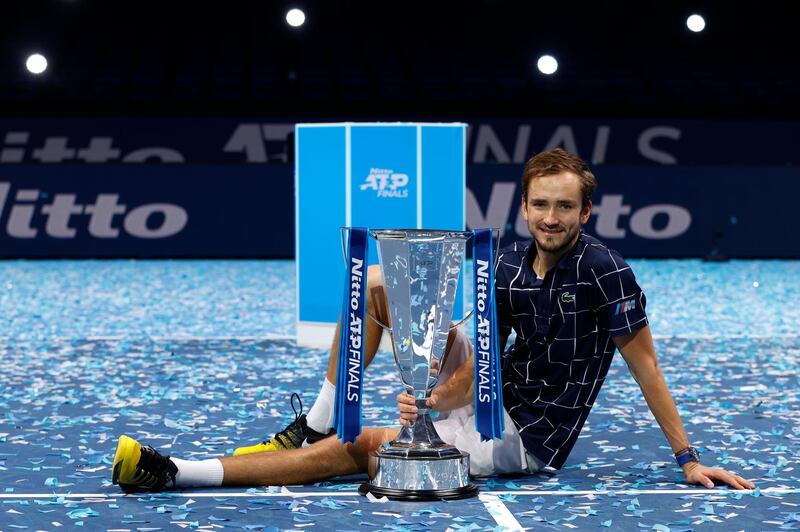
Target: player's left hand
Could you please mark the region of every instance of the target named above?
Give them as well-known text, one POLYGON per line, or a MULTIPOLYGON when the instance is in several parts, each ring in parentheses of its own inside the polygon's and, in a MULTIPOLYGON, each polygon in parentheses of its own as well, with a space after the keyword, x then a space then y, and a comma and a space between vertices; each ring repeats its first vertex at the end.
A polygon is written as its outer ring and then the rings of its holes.
POLYGON ((688 484, 698 484, 710 488, 714 487, 714 481, 718 481, 724 483, 737 490, 746 489, 755 489, 755 484, 739 476, 718 468, 712 468, 704 466, 697 462, 690 462, 684 466, 684 473, 688 484))

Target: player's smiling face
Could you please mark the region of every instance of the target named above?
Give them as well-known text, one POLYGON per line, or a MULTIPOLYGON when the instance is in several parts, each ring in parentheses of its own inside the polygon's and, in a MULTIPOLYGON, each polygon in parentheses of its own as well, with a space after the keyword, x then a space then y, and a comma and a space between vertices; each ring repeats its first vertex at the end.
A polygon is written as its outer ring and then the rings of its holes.
POLYGON ((523 198, 522 213, 531 234, 537 244, 539 250, 555 254, 563 253, 573 246, 577 240, 581 225, 587 223, 591 210, 591 202, 582 208, 581 182, 577 176, 567 171, 556 175, 535 177, 529 182, 527 198, 523 198))

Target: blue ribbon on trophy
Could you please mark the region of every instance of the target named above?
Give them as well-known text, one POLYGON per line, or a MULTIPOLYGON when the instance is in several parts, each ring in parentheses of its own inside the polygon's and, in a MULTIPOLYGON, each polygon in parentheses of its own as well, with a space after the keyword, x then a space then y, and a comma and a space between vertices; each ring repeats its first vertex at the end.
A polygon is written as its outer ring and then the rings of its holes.
POLYGON ((479 229, 474 231, 473 244, 474 278, 475 360, 475 419, 476 429, 481 435, 482 442, 496 438, 502 439, 504 428, 504 417, 499 349, 499 339, 494 284, 494 241, 492 229, 479 229))
POLYGON ((342 443, 353 442, 361 432, 362 409, 361 405, 363 378, 363 359, 365 334, 366 304, 365 294, 367 282, 366 278, 368 241, 366 228, 350 228, 349 233, 348 252, 344 296, 341 317, 334 415, 334 427, 342 443))

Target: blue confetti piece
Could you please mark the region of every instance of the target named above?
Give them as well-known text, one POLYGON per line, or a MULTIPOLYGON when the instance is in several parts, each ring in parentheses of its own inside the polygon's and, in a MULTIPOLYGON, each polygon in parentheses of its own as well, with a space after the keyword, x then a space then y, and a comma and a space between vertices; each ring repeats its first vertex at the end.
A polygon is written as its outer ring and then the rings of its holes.
POLYGON ((88 517, 95 517, 101 515, 95 511, 90 508, 81 508, 67 512, 67 516, 73 519, 82 519, 88 517))

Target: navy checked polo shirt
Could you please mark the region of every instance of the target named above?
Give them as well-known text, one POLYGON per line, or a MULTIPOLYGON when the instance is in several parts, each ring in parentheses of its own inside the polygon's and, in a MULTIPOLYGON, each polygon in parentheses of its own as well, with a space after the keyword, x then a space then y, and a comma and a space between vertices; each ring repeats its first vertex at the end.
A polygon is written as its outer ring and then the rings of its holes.
POLYGON ((606 376, 616 348, 611 337, 631 333, 647 325, 645 297, 630 268, 620 255, 595 238, 581 232, 577 244, 541 279, 537 279, 531 265, 537 250, 532 241, 515 243, 500 250, 496 273, 496 295, 500 335, 509 335, 512 328, 516 333, 515 344, 502 355, 504 406, 516 425, 526 450, 550 467, 560 469, 573 447, 606 376))

